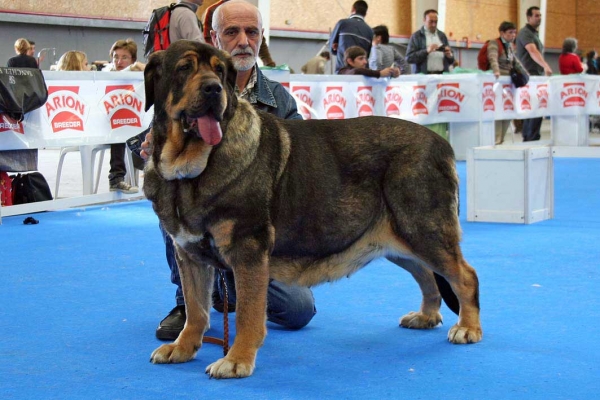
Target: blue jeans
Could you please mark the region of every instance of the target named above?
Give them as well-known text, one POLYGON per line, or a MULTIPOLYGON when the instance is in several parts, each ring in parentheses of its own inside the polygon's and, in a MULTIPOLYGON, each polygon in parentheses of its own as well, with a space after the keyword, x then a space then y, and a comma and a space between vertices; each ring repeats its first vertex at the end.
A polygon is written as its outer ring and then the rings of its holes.
MULTIPOLYGON (((289 329, 299 329, 307 325, 316 313, 314 297, 310 288, 293 285, 287 285, 274 280, 270 280, 267 297, 267 319, 272 322, 289 329)), ((177 286, 176 295, 176 302, 178 306, 185 305, 181 282, 177 265, 174 245, 171 238, 159 223, 166 247, 166 254, 167 262, 171 271, 171 282, 177 286)), ((225 275, 225 281, 228 290, 229 304, 235 304, 236 296, 235 284, 232 273, 228 271, 225 275)), ((214 291, 215 289, 223 301, 223 289, 222 284, 219 278, 219 274, 215 274, 214 291)))

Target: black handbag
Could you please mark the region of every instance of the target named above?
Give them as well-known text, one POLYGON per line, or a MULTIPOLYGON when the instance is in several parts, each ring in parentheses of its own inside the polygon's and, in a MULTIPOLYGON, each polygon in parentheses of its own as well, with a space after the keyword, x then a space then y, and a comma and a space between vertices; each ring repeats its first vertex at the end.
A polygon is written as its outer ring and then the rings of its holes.
POLYGON ((515 87, 518 88, 525 86, 529 81, 529 75, 524 71, 517 69, 513 62, 513 66, 511 67, 510 74, 511 80, 515 87))
POLYGON ((12 118, 18 121, 23 120, 24 114, 39 108, 43 106, 47 99, 48 95, 47 87, 45 81, 42 71, 36 68, 22 68, 0 67, 0 113, 8 114, 12 118))
POLYGON ((12 195, 13 205, 42 201, 53 200, 53 198, 48 184, 43 175, 38 172, 32 172, 32 173, 12 175, 12 195))

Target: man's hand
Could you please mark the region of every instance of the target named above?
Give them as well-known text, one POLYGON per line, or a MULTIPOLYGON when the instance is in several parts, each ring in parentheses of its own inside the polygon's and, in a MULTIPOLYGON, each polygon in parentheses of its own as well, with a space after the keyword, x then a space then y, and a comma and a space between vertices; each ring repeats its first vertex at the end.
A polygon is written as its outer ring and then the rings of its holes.
POLYGON ((434 42, 427 47, 427 53, 430 53, 437 50, 440 46, 434 42))
POLYGON ((452 50, 451 50, 450 46, 446 46, 444 50, 444 53, 445 57, 450 58, 454 57, 453 56, 452 50))
POLYGON ((400 75, 400 71, 398 68, 388 67, 379 71, 379 76, 382 78, 386 78, 389 76, 393 76, 394 78, 400 75), (398 71, 398 75, 393 75, 397 72, 394 71, 398 71))
POLYGON ((392 72, 391 75, 393 78, 397 78, 401 73, 400 69, 397 67, 391 67, 392 72))
POLYGON ((151 157, 151 156, 153 152, 153 148, 152 139, 153 139, 151 131, 147 134, 146 134, 144 142, 142 142, 140 155, 142 159, 146 160, 151 157))
POLYGON ((500 76, 500 72, 498 71, 494 71, 493 73, 496 79, 498 79, 500 76))
POLYGON ((544 74, 547 76, 551 76, 553 72, 552 71, 549 65, 547 63, 544 67, 544 74))

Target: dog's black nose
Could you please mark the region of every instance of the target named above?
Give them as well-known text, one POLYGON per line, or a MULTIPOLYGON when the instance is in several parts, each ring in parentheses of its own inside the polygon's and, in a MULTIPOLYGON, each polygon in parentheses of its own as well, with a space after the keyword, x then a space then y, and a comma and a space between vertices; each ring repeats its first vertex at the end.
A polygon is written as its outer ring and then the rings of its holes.
POLYGON ((210 97, 215 96, 221 93, 222 89, 222 85, 220 83, 216 82, 207 82, 202 85, 202 93, 206 96, 210 97))

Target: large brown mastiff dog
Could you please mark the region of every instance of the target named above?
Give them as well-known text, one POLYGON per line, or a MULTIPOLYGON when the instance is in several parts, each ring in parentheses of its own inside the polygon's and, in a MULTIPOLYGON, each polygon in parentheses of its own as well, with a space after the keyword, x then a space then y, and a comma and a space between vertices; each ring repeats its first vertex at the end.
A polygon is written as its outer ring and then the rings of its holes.
POLYGON ((150 356, 153 363, 181 363, 193 359, 209 326, 209 314, 215 267, 233 270, 237 292, 235 341, 227 356, 209 365, 205 371, 214 378, 247 377, 254 371, 256 354, 266 335, 266 302, 269 277, 287 283, 311 286, 349 276, 377 257, 385 257, 410 272, 418 283, 423 295, 420 311, 407 313, 400 321, 402 327, 422 329, 436 327, 440 322, 441 291, 451 308, 453 298, 460 307, 458 323, 449 330, 448 338, 451 343, 471 343, 481 341, 478 280, 475 270, 464 260, 459 244, 461 233, 458 217, 458 181, 452 149, 446 141, 422 126, 396 119, 381 117, 366 117, 339 121, 317 120, 309 121, 283 120, 254 109, 247 101, 237 99, 234 93, 236 73, 228 56, 212 47, 189 41, 178 41, 165 51, 153 54, 145 70, 146 108, 154 104, 153 152, 145 171, 144 190, 162 224, 175 241, 187 312, 186 326, 174 343, 161 346, 150 356))

